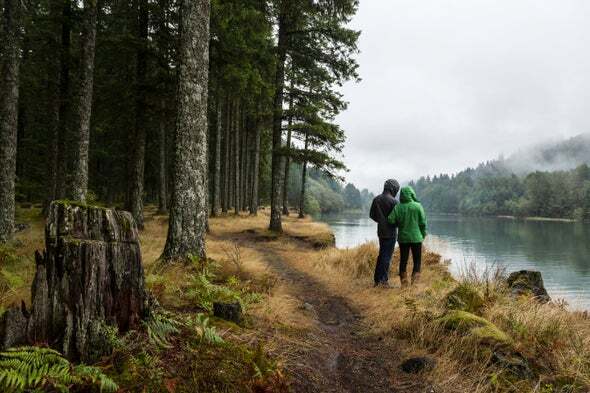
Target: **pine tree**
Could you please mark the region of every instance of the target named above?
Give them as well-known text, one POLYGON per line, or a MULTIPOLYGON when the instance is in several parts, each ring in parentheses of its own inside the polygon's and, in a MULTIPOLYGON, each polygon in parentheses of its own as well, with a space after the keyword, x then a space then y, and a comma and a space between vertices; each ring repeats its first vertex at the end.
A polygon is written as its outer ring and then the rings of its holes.
POLYGON ((130 167, 130 180, 128 185, 126 209, 130 211, 134 217, 139 229, 143 229, 144 225, 143 211, 144 176, 145 162, 146 140, 146 113, 147 107, 146 98, 147 84, 146 86, 147 72, 148 39, 149 19, 148 0, 139 0, 137 3, 137 39, 136 62, 135 99, 135 124, 134 131, 131 135, 130 144, 132 147, 132 161, 130 167))
POLYGON ((0 242, 5 242, 12 237, 14 230, 16 160, 17 148, 17 132, 19 97, 20 45, 21 39, 20 34, 22 13, 20 0, 4 0, 4 6, 2 18, 3 30, 2 41, 0 45, 1 54, 0 61, 0 86, 2 93, 0 97, 0 162, 1 166, 0 173, 0 242))
POLYGON ((76 102, 76 115, 74 141, 74 150, 72 160, 72 166, 69 177, 68 199, 80 201, 85 201, 88 187, 89 146, 90 142, 90 125, 92 109, 95 52, 97 21, 97 0, 84 0, 83 8, 82 28, 80 46, 80 70, 78 80, 76 102))
MULTIPOLYGON (((282 146, 282 135, 284 115, 284 94, 286 78, 286 67, 288 61, 291 72, 297 72, 300 67, 312 69, 320 74, 326 84, 338 84, 345 80, 356 77, 357 65, 352 56, 358 51, 356 45, 359 33, 345 27, 358 7, 358 0, 323 0, 316 2, 285 0, 275 0, 277 31, 275 90, 273 106, 271 210, 269 229, 278 232, 282 230, 280 204, 281 206, 282 163, 284 154, 288 154, 282 146)), ((317 75, 312 76, 317 80, 317 75)))
POLYGON ((182 0, 180 4, 180 24, 178 100, 178 109, 175 138, 172 190, 168 236, 162 257, 166 260, 185 259, 191 255, 205 259, 205 237, 209 207, 207 185, 208 181, 207 148, 207 108, 209 57, 209 26, 210 4, 209 0, 182 0))

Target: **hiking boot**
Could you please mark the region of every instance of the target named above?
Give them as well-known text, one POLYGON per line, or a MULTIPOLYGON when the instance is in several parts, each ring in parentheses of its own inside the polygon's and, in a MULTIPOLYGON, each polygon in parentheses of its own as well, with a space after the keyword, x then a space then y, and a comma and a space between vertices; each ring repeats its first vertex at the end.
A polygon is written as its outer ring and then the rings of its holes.
POLYGON ((408 282, 407 275, 406 273, 400 273, 400 280, 401 286, 402 288, 406 288, 408 286, 408 282))
POLYGON ((415 272, 417 273, 413 273, 412 276, 411 281, 412 285, 419 283, 420 279, 420 272, 415 272))

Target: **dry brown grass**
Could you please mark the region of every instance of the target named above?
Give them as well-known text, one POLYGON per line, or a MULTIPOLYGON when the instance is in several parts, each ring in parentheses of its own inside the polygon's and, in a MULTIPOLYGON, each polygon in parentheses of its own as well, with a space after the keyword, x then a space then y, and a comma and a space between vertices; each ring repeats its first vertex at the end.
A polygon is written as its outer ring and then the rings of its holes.
MULTIPOLYGON (((370 332, 402 341, 406 353, 418 355, 429 353, 438 359, 438 367, 430 375, 440 392, 590 392, 590 320, 587 313, 571 312, 558 303, 542 304, 530 298, 513 298, 505 286, 502 272, 490 271, 478 274, 469 268, 457 281, 451 277, 445 263, 434 253, 426 252, 421 283, 407 290, 396 288, 386 291, 372 288, 372 275, 378 250, 376 243, 368 243, 351 249, 329 249, 316 253, 312 258, 309 254, 286 248, 283 255, 291 258, 302 268, 307 267, 309 273, 360 309, 364 310, 365 322, 370 332), (514 344, 509 348, 494 348, 470 336, 451 331, 443 327, 437 319, 446 313, 446 295, 460 283, 476 288, 484 295, 486 303, 481 315, 508 335, 514 344), (505 365, 493 360, 493 353, 501 350, 510 355, 527 361, 532 373, 529 379, 516 375, 505 365)), ((397 252, 392 265, 392 280, 396 279, 395 272, 399 259, 397 252)), ((398 340, 391 345, 400 345, 398 340)))
MULTIPOLYGON (((266 256, 247 244, 239 244, 234 239, 248 230, 254 239, 269 236, 273 249, 292 266, 308 274, 334 293, 345 298, 356 308, 362 311, 367 332, 385 337, 385 342, 400 348, 409 355, 429 354, 437 358, 439 366, 427 376, 440 392, 590 392, 590 321, 587 314, 570 312, 559 304, 540 304, 529 298, 512 298, 504 286, 501 275, 492 272, 483 276, 468 270, 458 281, 453 279, 438 255, 425 252, 422 282, 409 289, 395 288, 391 290, 373 289, 372 276, 377 253, 377 244, 368 243, 355 248, 341 250, 333 248, 317 251, 301 245, 300 240, 330 239, 331 233, 326 225, 289 216, 284 222, 285 235, 276 236, 267 231, 268 215, 263 211, 258 217, 239 215, 211 219, 207 248, 208 256, 220 264, 220 276, 238 276, 264 294, 264 301, 248 310, 254 319, 253 324, 267 339, 272 352, 308 345, 300 332, 316 329, 316 319, 304 310, 287 282, 280 281, 270 267, 266 256), (511 337, 510 353, 519 355, 528 362, 534 376, 530 378, 516 378, 506 368, 492 362, 492 354, 498 349, 484 345, 471 337, 444 329, 436 318, 446 313, 445 297, 459 282, 477 289, 484 295, 486 304, 479 314, 511 337)), ((143 259, 150 288, 159 295, 164 304, 177 304, 178 291, 187 273, 187 266, 176 265, 161 269, 157 263, 166 240, 167 217, 156 215, 153 207, 146 210, 146 228, 141 234, 143 259)), ((1 300, 3 305, 27 296, 34 271, 33 251, 43 249, 43 221, 32 210, 18 213, 32 226, 17 235, 18 245, 14 251, 19 261, 15 266, 1 266, 5 270, 17 273, 22 282, 1 300)), ((393 282, 399 257, 396 253, 391 272, 393 282)))

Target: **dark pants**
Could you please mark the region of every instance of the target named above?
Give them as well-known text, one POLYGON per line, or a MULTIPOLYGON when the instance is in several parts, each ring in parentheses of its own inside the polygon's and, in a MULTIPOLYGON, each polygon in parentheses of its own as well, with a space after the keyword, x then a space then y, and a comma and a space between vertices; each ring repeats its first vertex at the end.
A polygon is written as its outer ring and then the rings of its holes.
POLYGON ((374 276, 374 280, 376 284, 388 282, 388 275, 395 244, 396 240, 395 238, 379 238, 379 253, 378 257, 374 276))
POLYGON ((400 262, 399 271, 401 275, 406 273, 408 259, 409 259, 410 250, 411 250, 413 261, 413 273, 419 273, 421 269, 421 261, 422 247, 422 243, 399 243, 400 251, 400 262))

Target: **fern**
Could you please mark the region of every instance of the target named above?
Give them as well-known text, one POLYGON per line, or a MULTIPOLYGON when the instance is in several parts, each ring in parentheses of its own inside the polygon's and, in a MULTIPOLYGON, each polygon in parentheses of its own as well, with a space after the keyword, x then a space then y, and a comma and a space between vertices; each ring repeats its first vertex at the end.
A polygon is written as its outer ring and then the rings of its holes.
POLYGON ((0 353, 0 390, 7 392, 18 392, 48 388, 68 393, 70 387, 79 387, 94 386, 99 387, 101 392, 115 392, 119 387, 96 367, 82 365, 74 366, 58 352, 49 348, 26 346, 27 347, 12 348, 0 353))
POLYGON ((153 344, 163 348, 170 348, 171 346, 168 340, 168 336, 179 333, 179 329, 180 323, 172 318, 168 313, 154 313, 148 321, 144 322, 148 335, 149 340, 153 344))
POLYGON ((209 325, 209 318, 200 312, 194 319, 193 323, 200 340, 200 343, 204 343, 210 345, 215 345, 222 344, 224 341, 222 337, 218 334, 215 327, 209 325))

